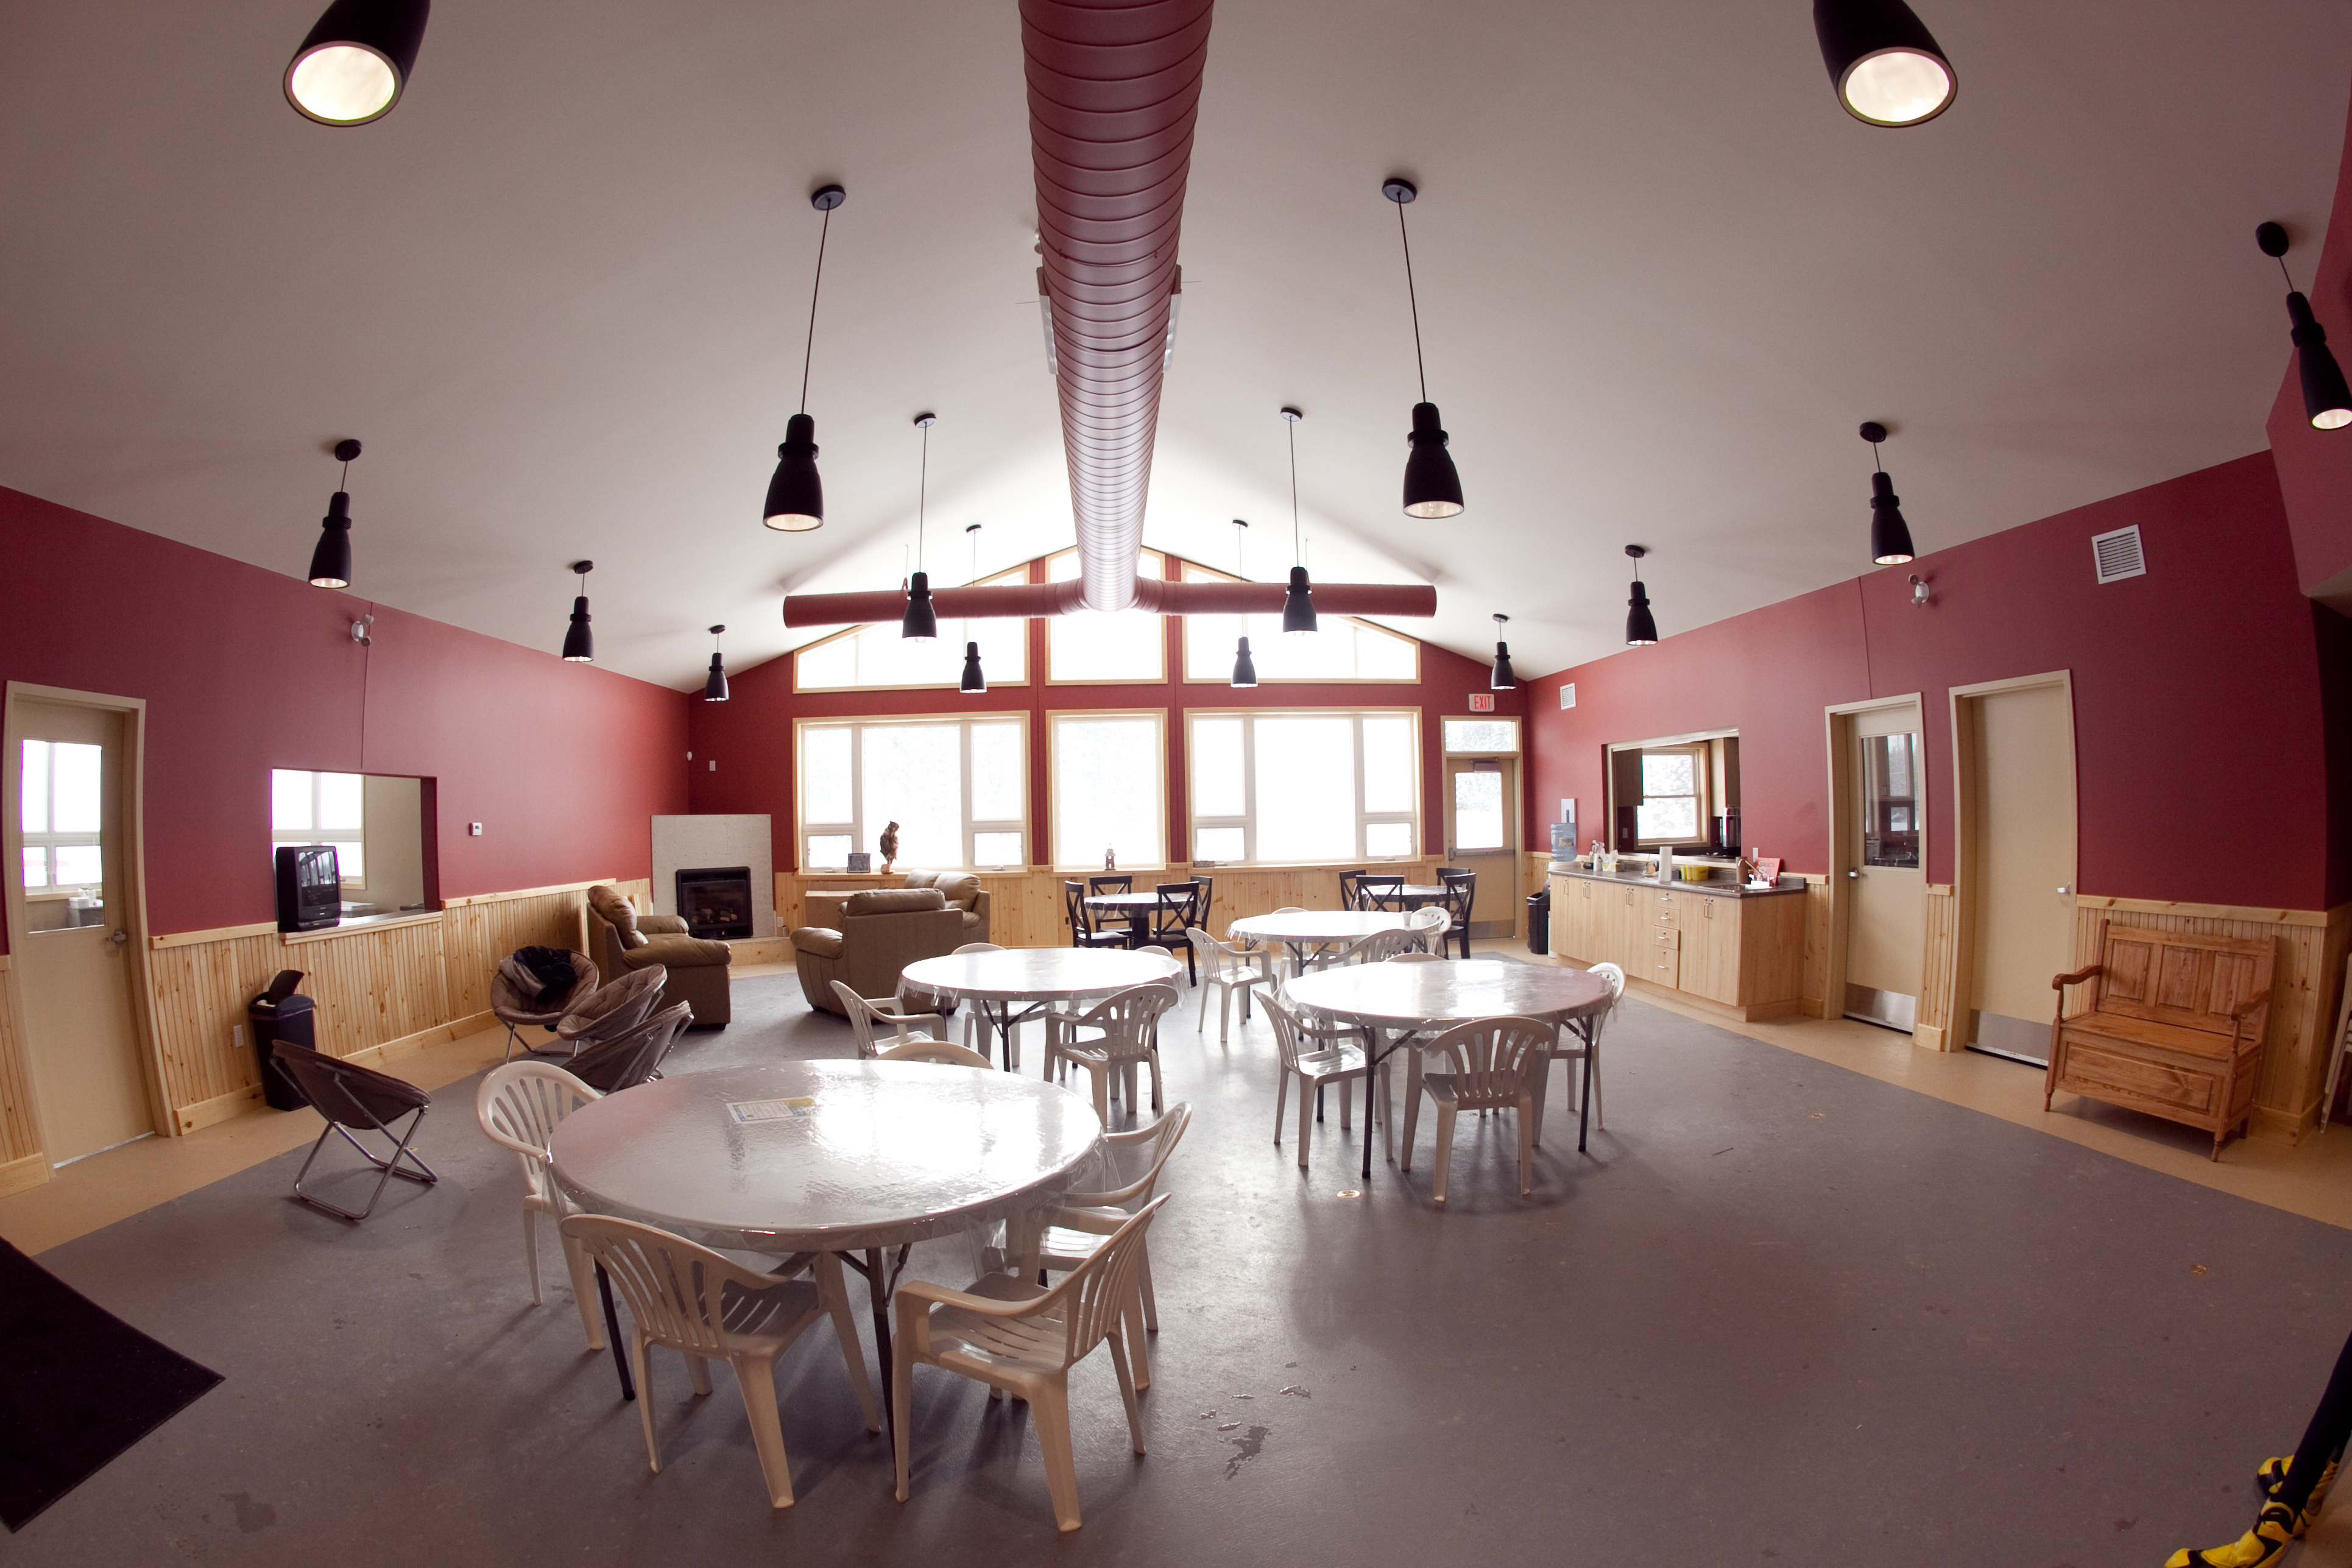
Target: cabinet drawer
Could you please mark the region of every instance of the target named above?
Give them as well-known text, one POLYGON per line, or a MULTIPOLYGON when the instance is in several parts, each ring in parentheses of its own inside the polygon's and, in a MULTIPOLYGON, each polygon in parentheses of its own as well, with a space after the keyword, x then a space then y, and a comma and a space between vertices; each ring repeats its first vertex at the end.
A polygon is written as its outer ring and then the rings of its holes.
POLYGON ((1654 953, 1650 976, 1654 983, 1669 988, 1680 989, 1680 954, 1677 949, 1661 948, 1654 953))
POLYGON ((2119 1094, 2201 1115, 2211 1115, 2220 1111, 2220 1076, 2137 1054, 2128 1045, 2105 1043, 2069 1032, 2061 1087, 2101 1094, 2119 1094))
POLYGON ((1677 910, 1671 902, 1663 902, 1655 909, 1652 918, 1656 923, 1664 925, 1673 925, 1678 923, 1677 910))
POLYGON ((1680 951, 1682 931, 1676 927, 1659 927, 1653 930, 1654 943, 1659 948, 1680 951))

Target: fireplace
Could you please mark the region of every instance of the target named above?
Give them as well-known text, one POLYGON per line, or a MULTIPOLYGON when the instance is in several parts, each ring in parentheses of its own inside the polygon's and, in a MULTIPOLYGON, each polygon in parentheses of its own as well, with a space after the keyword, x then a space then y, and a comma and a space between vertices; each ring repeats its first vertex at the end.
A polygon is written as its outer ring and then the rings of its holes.
POLYGON ((708 939, 741 939, 753 935, 751 877, 749 867, 683 868, 676 872, 677 908, 694 937, 708 939))

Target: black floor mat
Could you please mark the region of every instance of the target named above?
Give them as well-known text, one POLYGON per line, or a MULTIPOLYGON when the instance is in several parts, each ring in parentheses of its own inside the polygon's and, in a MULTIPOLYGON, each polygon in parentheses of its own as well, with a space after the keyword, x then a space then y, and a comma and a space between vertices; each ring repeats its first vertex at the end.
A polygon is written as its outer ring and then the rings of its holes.
POLYGON ((173 1352, 87 1300, 5 1242, 0 1242, 0 1522, 15 1531, 221 1381, 220 1375, 173 1352))

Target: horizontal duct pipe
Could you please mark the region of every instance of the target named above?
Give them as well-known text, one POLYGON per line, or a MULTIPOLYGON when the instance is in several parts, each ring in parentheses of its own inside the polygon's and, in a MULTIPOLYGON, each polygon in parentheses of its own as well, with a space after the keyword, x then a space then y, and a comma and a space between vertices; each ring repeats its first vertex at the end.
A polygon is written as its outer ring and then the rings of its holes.
MULTIPOLYGON (((1130 607, 1164 615, 1273 615, 1281 613, 1286 591, 1285 584, 1215 581, 1171 582, 1138 578, 1130 607)), ((1083 580, 1045 584, 938 588, 930 595, 935 615, 942 618, 1022 618, 1067 614, 1087 608, 1083 580)), ((1318 584, 1311 592, 1318 614, 1424 618, 1436 613, 1436 590, 1427 584, 1318 584)), ((902 590, 786 596, 782 618, 788 627, 894 623, 901 619, 907 603, 902 590)))

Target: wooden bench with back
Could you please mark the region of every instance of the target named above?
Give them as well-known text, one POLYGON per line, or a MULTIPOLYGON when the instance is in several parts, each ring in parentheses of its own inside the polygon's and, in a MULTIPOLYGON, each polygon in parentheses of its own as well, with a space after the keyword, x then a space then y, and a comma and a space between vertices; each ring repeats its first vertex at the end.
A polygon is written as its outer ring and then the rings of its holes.
POLYGON ((2210 1131, 2215 1161, 2230 1131, 2250 1118, 2269 1012, 2276 954, 2274 942, 2106 924, 2102 924, 2099 963, 2052 981, 2060 994, 2045 1080, 2045 1111, 2055 1093, 2063 1090, 2210 1131), (2064 1012, 2064 987, 2089 984, 2089 1005, 2071 1016, 2064 1012))

